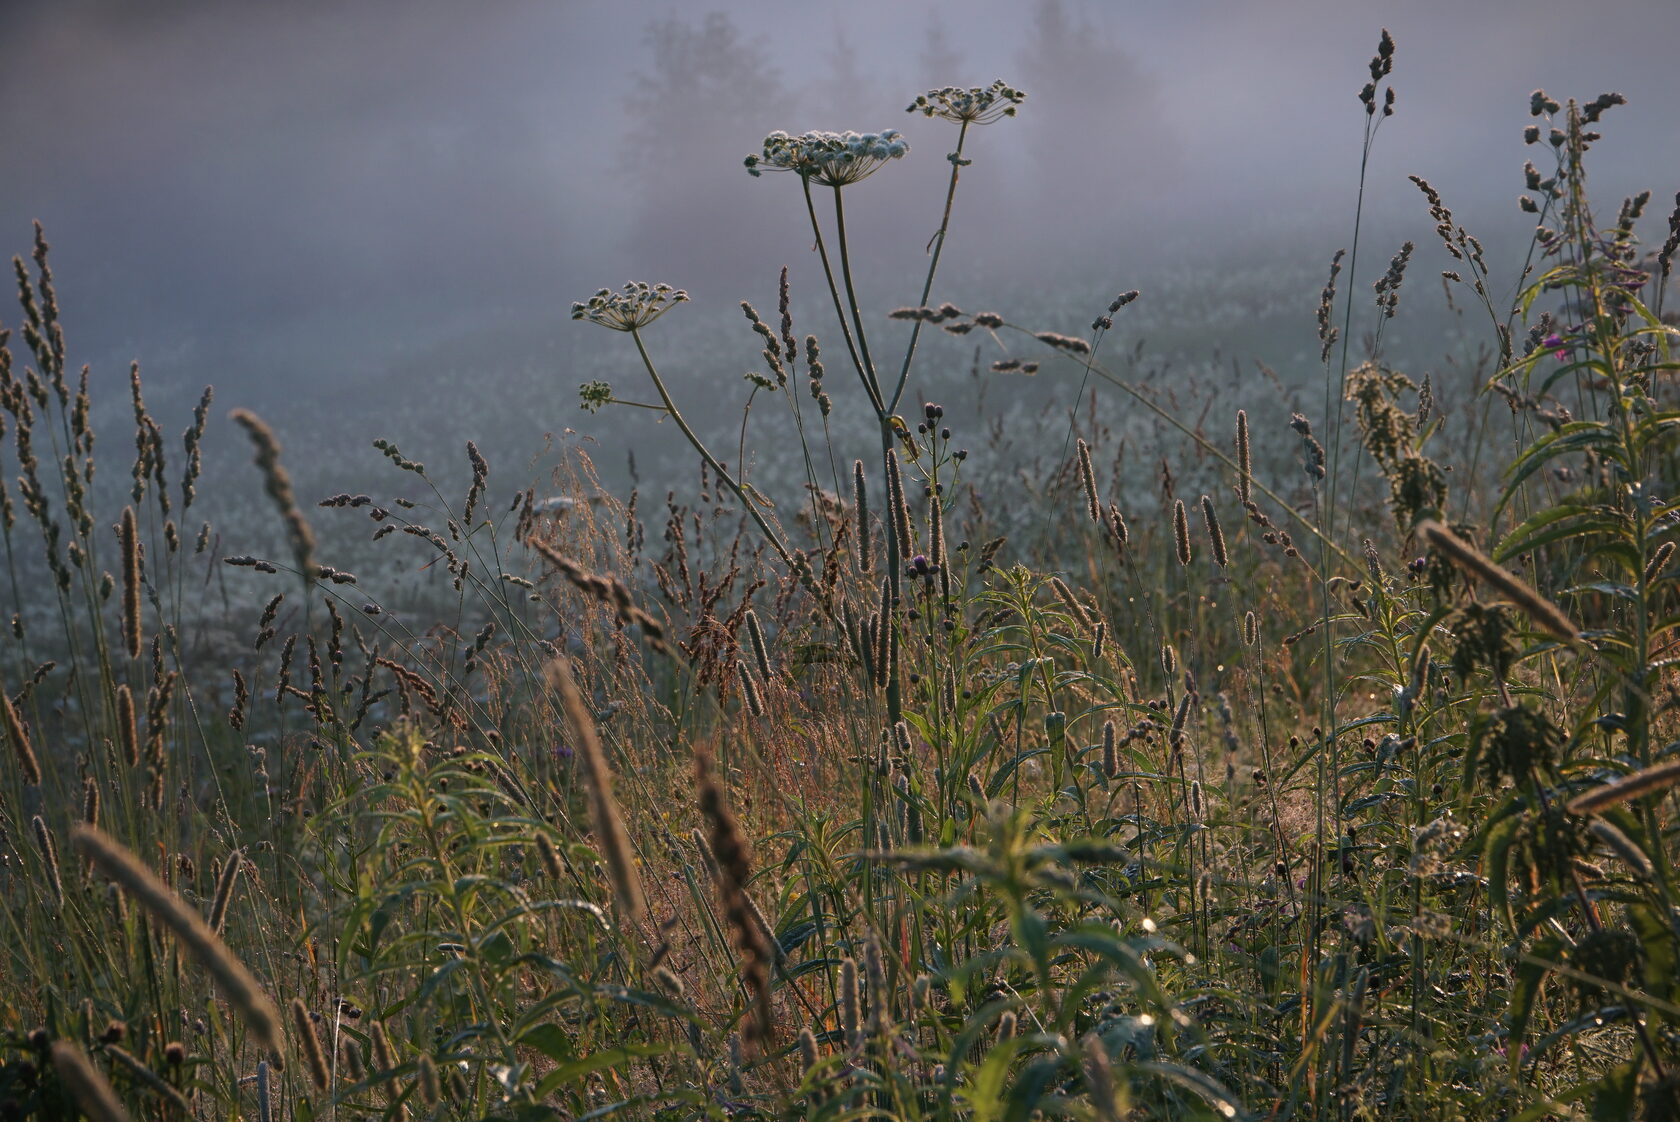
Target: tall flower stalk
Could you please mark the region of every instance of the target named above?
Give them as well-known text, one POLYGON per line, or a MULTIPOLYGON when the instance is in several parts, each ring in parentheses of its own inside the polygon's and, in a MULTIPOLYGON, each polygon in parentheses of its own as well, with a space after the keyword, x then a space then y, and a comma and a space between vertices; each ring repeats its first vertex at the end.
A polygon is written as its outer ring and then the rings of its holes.
POLYGON ((735 495, 780 559, 791 568, 795 568, 793 555, 780 535, 764 516, 750 486, 738 481, 713 454, 685 419, 654 364, 641 337, 640 331, 677 304, 688 301, 687 292, 663 284, 650 286, 643 282, 630 282, 618 293, 603 288, 587 301, 574 303, 571 318, 592 322, 630 335, 666 413, 713 473, 735 495))
MULTIPOLYGON (((886 392, 870 349, 850 260, 843 190, 910 150, 895 129, 879 133, 808 132, 795 137, 780 131, 769 134, 760 153, 744 160, 748 173, 756 177, 767 170, 792 171, 800 177, 804 199, 825 279, 848 352, 879 425, 883 465, 894 456, 894 438, 903 421, 896 416, 914 359, 924 320, 916 319, 891 393, 886 392), (838 279, 815 203, 812 185, 831 187, 839 262, 838 279)), ((952 121, 960 126, 956 150, 947 157, 952 164, 940 225, 928 245, 930 260, 918 303, 925 306, 931 293, 949 229, 956 187, 962 167, 972 162, 962 155, 970 127, 1014 115, 1025 94, 999 81, 988 87, 935 89, 918 96, 906 111, 952 121)), ((884 526, 890 601, 900 602, 903 573, 899 561, 905 550, 899 526, 889 517, 884 526)), ((901 688, 896 675, 888 675, 886 686, 889 719, 896 723, 903 715, 901 688)))

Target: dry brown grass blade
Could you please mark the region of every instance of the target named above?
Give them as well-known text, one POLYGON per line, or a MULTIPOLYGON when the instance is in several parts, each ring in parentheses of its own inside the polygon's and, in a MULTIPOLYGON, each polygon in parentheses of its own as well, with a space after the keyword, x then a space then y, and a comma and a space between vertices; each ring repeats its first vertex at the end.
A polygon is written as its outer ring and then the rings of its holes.
POLYGON ((131 852, 98 828, 79 823, 72 827, 72 845, 100 871, 169 928, 183 946, 213 976, 224 995, 242 1017, 259 1046, 277 1052, 281 1046, 280 1017, 274 1005, 250 971, 239 961, 199 914, 174 893, 131 852))
POLYGON ((611 882, 616 903, 625 919, 633 922, 646 914, 646 903, 628 834, 612 788, 612 773, 599 739, 593 717, 564 660, 557 658, 548 664, 545 672, 550 686, 556 691, 576 743, 577 757, 583 761, 589 782, 591 826, 598 840, 611 882))

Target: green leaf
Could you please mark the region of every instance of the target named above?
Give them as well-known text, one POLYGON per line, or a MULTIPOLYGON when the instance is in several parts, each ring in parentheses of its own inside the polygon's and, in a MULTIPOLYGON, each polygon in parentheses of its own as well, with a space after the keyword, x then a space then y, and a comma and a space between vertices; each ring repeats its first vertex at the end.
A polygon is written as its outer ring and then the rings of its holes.
POLYGON ((674 1050, 672 1046, 660 1044, 630 1044, 602 1050, 585 1057, 561 1064, 548 1073, 536 1089, 535 1098, 543 1099, 563 1088, 575 1085, 585 1077, 599 1071, 619 1068, 637 1059, 669 1054, 674 1050))
POLYGON ((1512 1081, 1519 1081, 1524 1057, 1523 1039, 1541 983, 1550 971, 1549 962, 1555 962, 1561 949, 1561 942, 1555 936, 1536 944, 1530 956, 1524 958, 1517 964, 1515 981, 1508 1006, 1509 1032, 1506 1045, 1512 1081))
POLYGON ((531 1026, 518 1039, 519 1043, 535 1048, 554 1061, 561 1063, 569 1063, 577 1059, 571 1036, 557 1024, 550 1022, 545 1022, 531 1026))

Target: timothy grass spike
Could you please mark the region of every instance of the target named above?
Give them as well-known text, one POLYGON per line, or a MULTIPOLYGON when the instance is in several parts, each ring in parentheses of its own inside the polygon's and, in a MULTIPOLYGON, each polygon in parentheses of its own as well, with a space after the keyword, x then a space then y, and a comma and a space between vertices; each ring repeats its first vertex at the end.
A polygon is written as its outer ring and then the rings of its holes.
POLYGON ((189 907, 132 853, 96 827, 79 824, 72 828, 72 845, 102 873, 145 907, 152 915, 169 928, 201 966, 209 972, 247 1026, 258 1045, 274 1052, 280 1048, 279 1013, 254 977, 194 910, 189 907))
POLYGON ((1521 579, 1509 573, 1476 548, 1440 523, 1430 520, 1419 523, 1418 531, 1430 544, 1462 570, 1499 590, 1527 614, 1544 631, 1565 644, 1576 646, 1581 645, 1579 630, 1563 611, 1521 579))
POLYGON ((108 1080, 92 1063, 82 1050, 69 1041, 59 1040, 51 1045, 50 1053, 53 1067, 59 1079, 70 1092, 71 1097, 92 1122, 131 1122, 131 1118, 108 1080))
POLYGON ((40 786, 43 777, 40 765, 23 722, 5 688, 0 685, 0 719, 3 723, 21 774, 25 786, 40 786))

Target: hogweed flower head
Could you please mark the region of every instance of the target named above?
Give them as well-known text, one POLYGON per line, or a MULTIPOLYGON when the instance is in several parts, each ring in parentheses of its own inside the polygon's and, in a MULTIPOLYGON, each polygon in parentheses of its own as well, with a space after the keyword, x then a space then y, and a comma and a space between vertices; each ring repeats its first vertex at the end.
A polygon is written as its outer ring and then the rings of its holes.
POLYGON ((909 146, 898 131, 889 129, 879 133, 811 131, 795 136, 779 130, 766 137, 761 154, 746 156, 744 163, 748 173, 756 177, 766 170, 795 172, 804 178, 825 186, 840 187, 863 180, 889 160, 901 158, 909 152, 909 146))
POLYGON ((986 87, 945 87, 931 90, 917 97, 906 110, 911 113, 919 112, 928 118, 937 117, 959 124, 986 124, 1004 117, 1015 116, 1019 105, 1027 95, 999 80, 986 87))
POLYGON ((644 282, 628 282, 618 293, 603 288, 586 301, 573 303, 571 313, 573 320, 587 320, 617 331, 630 332, 647 326, 677 304, 689 300, 688 294, 667 284, 649 285, 644 282))

